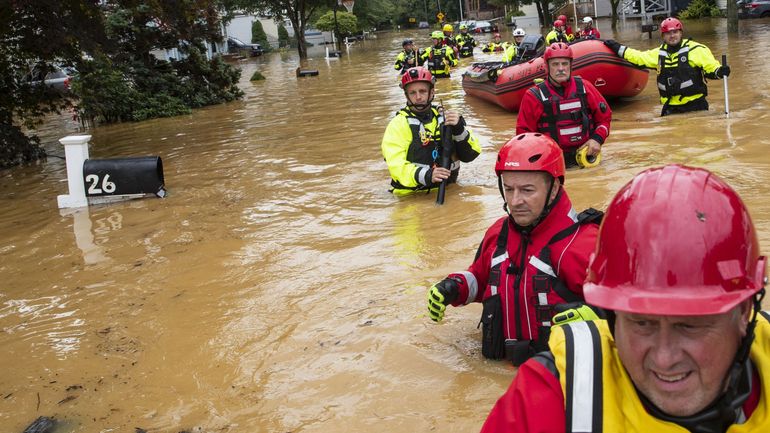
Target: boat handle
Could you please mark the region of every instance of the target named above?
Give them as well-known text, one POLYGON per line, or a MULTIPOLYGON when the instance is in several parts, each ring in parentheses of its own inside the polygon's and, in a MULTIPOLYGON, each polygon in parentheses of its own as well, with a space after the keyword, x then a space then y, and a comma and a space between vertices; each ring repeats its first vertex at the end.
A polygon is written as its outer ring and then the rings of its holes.
POLYGON ((595 80, 595 86, 598 87, 604 86, 606 85, 606 81, 604 79, 600 78, 599 78, 595 80))

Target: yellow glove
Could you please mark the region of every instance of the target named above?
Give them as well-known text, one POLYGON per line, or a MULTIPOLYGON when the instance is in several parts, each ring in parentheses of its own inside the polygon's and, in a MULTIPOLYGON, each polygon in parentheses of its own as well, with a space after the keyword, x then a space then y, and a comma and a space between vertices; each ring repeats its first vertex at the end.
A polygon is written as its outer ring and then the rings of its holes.
POLYGON ((452 278, 447 278, 432 286, 428 292, 427 296, 429 317, 435 322, 439 322, 443 319, 446 306, 454 302, 459 295, 459 285, 462 281, 456 277, 452 278))
POLYGON ((552 319, 552 324, 556 326, 562 325, 568 323, 580 321, 591 321, 600 319, 596 312, 587 305, 581 305, 581 306, 555 314, 552 319))

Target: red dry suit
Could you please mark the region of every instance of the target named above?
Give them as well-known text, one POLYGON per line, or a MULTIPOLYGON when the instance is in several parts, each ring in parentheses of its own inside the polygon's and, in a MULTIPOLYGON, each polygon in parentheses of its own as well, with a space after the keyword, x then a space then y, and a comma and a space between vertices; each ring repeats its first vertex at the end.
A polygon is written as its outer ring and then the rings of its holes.
POLYGON ((460 280, 458 298, 451 305, 458 306, 476 302, 484 302, 485 312, 482 316, 482 351, 485 357, 495 359, 509 358, 509 353, 499 353, 504 341, 489 342, 488 326, 487 307, 493 302, 500 306, 502 331, 495 339, 515 339, 524 344, 530 355, 545 348, 555 305, 567 302, 582 302, 582 284, 585 279, 589 255, 594 251, 598 230, 598 224, 588 222, 578 223, 578 217, 565 191, 561 189, 550 212, 529 234, 519 231, 508 216, 499 219, 487 230, 474 261, 466 271, 450 274, 460 280), (488 349, 490 345, 495 347, 491 354, 488 349))
POLYGON ((516 135, 526 132, 542 132, 553 138, 565 152, 573 152, 591 138, 603 144, 610 132, 611 110, 605 99, 592 84, 573 75, 558 91, 548 79, 530 88, 523 96, 517 119, 516 135))

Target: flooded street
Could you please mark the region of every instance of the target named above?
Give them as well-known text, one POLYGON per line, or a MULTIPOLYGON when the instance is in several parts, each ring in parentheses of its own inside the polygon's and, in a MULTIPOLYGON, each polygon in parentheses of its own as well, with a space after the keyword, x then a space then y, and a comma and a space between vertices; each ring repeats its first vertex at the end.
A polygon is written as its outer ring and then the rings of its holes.
MULTIPOLYGON (((516 371, 505 363, 484 360, 480 352, 479 305, 450 309, 440 326, 427 318, 425 292, 433 283, 469 265, 486 228, 504 213, 492 167, 496 152, 515 131, 516 115, 463 93, 459 68, 449 80, 438 81, 436 100, 462 112, 484 147, 481 157, 462 168, 459 184, 448 187, 445 206, 435 207, 435 195, 398 199, 387 192, 390 179, 379 146, 387 123, 404 102, 392 65, 404 37, 414 37, 421 48, 429 44, 428 32, 379 33, 377 39, 355 43, 342 59, 326 60, 317 46, 302 68, 319 69, 319 77, 296 79, 297 52, 271 54, 239 62, 244 100, 198 110, 187 116, 91 128, 92 158, 157 155, 162 157, 169 197, 90 207, 78 212, 58 210, 55 196, 67 193, 65 161, 52 157, 40 164, 0 172, 0 347, 0 432, 20 432, 38 416, 53 416, 62 423, 57 432, 178 432, 186 429, 199 432, 476 432, 516 371), (263 72, 268 81, 248 82, 255 69, 263 72)), ((617 190, 643 168, 674 162, 710 168, 734 187, 749 206, 765 255, 770 251, 770 133, 770 65, 761 48, 770 46, 770 20, 742 21, 740 35, 727 37, 725 20, 685 22, 686 35, 709 46, 717 58, 728 52, 731 118, 725 119, 722 81, 709 82, 711 111, 661 118, 654 71, 644 92, 633 99, 613 102, 612 130, 599 168, 568 172, 566 186, 578 210, 591 206, 604 209, 617 190)), ((78 124, 63 114, 40 131, 48 153, 64 155, 57 139, 77 132, 78 124)), ((660 43, 639 34, 636 22, 614 36, 634 48, 649 49, 660 43)), ((598 22, 603 36, 611 35, 608 21, 598 22)), ((476 61, 493 59, 477 50, 476 61)))

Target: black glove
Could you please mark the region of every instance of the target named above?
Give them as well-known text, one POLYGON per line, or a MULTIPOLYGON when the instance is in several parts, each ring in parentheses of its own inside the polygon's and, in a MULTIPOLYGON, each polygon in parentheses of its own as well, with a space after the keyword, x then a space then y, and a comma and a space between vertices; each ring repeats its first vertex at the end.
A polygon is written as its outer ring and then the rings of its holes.
POLYGON ((462 281, 456 277, 450 277, 439 282, 430 288, 427 296, 429 317, 434 321, 438 322, 443 319, 446 306, 455 301, 459 295, 459 285, 462 281))
POLYGON ((729 76, 731 71, 729 66, 727 65, 723 65, 725 66, 720 66, 715 72, 715 74, 718 79, 722 79, 729 76))
POLYGON ((451 131, 453 135, 460 135, 464 131, 465 125, 466 124, 464 119, 461 115, 457 124, 451 126, 451 131))
POLYGON ((618 55, 622 45, 616 41, 611 39, 604 41, 605 46, 606 46, 618 55))

